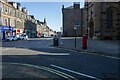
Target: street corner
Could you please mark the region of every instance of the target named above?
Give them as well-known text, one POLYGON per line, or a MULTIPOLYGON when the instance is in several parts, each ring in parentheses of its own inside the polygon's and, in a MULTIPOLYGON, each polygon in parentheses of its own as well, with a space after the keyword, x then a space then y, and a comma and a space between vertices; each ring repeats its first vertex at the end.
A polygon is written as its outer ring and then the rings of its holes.
POLYGON ((29 78, 27 79, 34 79, 35 77, 35 80, 38 79, 42 79, 57 80, 55 79, 59 80, 63 80, 61 79, 65 77, 63 77, 58 74, 56 74, 58 73, 51 70, 49 70, 51 69, 43 66, 39 66, 27 64, 21 63, 16 63, 4 62, 1 64, 0 65, 2 65, 2 76, 3 80, 5 79, 9 79, 10 78, 14 80, 15 78, 19 79, 23 78, 22 79, 26 78, 25 79, 29 78))

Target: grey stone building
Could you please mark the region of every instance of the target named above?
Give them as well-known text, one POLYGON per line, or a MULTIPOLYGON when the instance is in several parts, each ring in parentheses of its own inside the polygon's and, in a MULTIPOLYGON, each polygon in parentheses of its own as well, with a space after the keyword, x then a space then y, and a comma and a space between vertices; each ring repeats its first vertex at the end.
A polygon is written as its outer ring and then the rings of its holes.
POLYGON ((120 36, 120 2, 85 2, 85 7, 83 9, 84 16, 83 21, 84 24, 83 27, 84 32, 85 30, 84 34, 88 34, 88 37, 92 39, 95 37, 98 39, 118 39, 120 36))
POLYGON ((62 7, 63 21, 63 36, 81 36, 82 34, 82 33, 81 18, 82 20, 81 15, 80 3, 74 3, 73 6, 68 7, 64 8, 64 4, 62 7))

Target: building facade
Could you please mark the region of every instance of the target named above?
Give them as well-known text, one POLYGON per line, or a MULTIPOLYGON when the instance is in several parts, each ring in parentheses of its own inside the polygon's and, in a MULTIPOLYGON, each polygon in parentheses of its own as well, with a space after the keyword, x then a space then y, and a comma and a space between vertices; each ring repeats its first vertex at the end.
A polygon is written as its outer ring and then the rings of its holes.
POLYGON ((85 30, 84 34, 87 34, 89 38, 93 39, 95 37, 98 39, 119 39, 120 35, 120 2, 85 2, 85 7, 83 9, 84 16, 83 18, 83 22, 84 24, 83 27, 84 32, 85 30))
POLYGON ((63 36, 82 36, 82 32, 81 19, 81 14, 80 3, 74 3, 73 6, 72 6, 65 8, 64 9, 64 5, 62 8, 63 20, 63 36))
POLYGON ((23 33, 24 29, 24 23, 26 19, 27 11, 26 9, 21 7, 20 4, 21 3, 9 2, 6 0, 2 0, 0 1, 1 3, 1 11, 0 15, 1 13, 0 19, 1 17, 1 24, 0 24, 2 32, 3 32, 3 38, 4 38, 11 35, 13 36, 20 33, 23 33))
POLYGON ((24 31, 28 36, 30 38, 36 38, 37 36, 37 21, 34 17, 33 15, 27 15, 27 18, 24 24, 25 25, 24 30, 24 31))
POLYGON ((48 37, 52 35, 55 35, 54 31, 47 26, 46 18, 45 17, 43 22, 37 21, 37 35, 38 37, 45 36, 43 37, 48 37))
POLYGON ((38 19, 37 21, 37 37, 41 37, 42 33, 42 25, 38 19))
POLYGON ((43 22, 39 22, 41 23, 41 33, 42 35, 40 36, 49 37, 51 34, 50 33, 52 30, 48 27, 47 22, 45 17, 43 22))
POLYGON ((50 28, 47 26, 46 19, 44 19, 44 22, 39 22, 41 21, 37 22, 37 21, 34 17, 33 15, 28 15, 28 11, 25 7, 21 7, 21 5, 22 4, 13 2, 9 2, 6 0, 0 0, 0 31, 2 31, 3 39, 4 39, 8 36, 13 36, 17 34, 21 34, 25 33, 29 36, 27 37, 33 38, 34 36, 34 38, 38 36, 40 37, 42 33, 43 34, 44 34, 48 36, 50 35, 50 28))

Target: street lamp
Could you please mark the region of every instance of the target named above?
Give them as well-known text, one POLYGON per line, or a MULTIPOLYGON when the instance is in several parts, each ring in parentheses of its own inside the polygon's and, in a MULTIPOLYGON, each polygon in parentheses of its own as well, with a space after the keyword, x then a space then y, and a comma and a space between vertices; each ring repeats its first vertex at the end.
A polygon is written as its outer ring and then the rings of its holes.
POLYGON ((75 36, 75 49, 76 47, 76 39, 77 35, 76 31, 77 29, 77 25, 74 26, 75 36))

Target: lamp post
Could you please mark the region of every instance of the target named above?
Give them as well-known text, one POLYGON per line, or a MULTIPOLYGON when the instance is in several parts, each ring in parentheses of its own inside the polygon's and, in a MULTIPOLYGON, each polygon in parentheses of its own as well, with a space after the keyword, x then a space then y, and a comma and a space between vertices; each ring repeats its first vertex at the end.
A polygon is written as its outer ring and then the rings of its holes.
POLYGON ((75 36, 75 49, 77 46, 76 44, 77 40, 76 42, 77 33, 77 29, 80 25, 80 23, 78 23, 74 26, 75 36))
POLYGON ((76 30, 77 32, 77 27, 81 26, 80 25, 79 22, 78 24, 74 26, 75 36, 75 49, 77 47, 76 44, 77 40, 76 42, 77 33, 76 30))
POLYGON ((77 30, 77 26, 75 24, 74 28, 75 34, 75 49, 77 47, 76 44, 76 39, 77 35, 76 30, 77 30))

